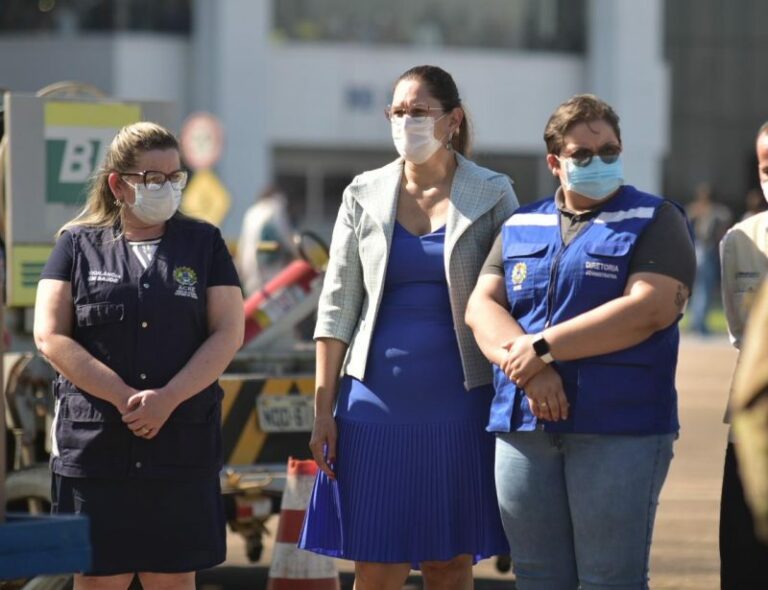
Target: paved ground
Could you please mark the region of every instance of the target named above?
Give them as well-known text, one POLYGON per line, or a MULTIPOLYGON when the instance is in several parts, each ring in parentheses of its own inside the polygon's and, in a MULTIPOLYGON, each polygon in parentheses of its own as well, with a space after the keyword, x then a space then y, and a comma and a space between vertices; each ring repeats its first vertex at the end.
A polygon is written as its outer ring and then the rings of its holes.
MULTIPOLYGON (((682 430, 675 451, 675 457, 661 499, 652 549, 651 570, 651 587, 655 590, 716 590, 719 586, 719 563, 717 541, 718 515, 722 464, 727 432, 722 420, 730 377, 735 361, 735 352, 724 337, 704 340, 687 337, 682 343, 678 376, 682 430)), ((229 590, 242 584, 252 589, 260 586, 264 570, 248 568, 241 540, 230 534, 228 559, 219 576, 207 574, 201 580, 204 586, 222 586, 216 581, 226 577, 230 582, 222 585, 229 590)), ((496 573, 492 560, 476 565, 477 588, 514 588, 512 575, 496 573)), ((263 567, 271 558, 271 548, 267 547, 260 563, 263 567)), ((339 570, 346 572, 351 571, 348 564, 339 561, 339 570)), ((276 523, 274 518, 270 523, 273 533, 276 523)), ((344 576, 343 581, 348 582, 350 576, 344 576)))

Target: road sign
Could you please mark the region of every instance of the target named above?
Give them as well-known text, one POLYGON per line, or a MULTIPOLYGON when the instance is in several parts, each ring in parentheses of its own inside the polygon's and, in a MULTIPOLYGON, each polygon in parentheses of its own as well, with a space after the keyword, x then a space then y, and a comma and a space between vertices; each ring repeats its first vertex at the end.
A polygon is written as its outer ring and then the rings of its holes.
POLYGON ((228 191, 213 172, 206 169, 196 171, 185 190, 181 208, 183 213, 201 219, 218 226, 223 220, 231 206, 231 199, 228 191))
POLYGON ((223 148, 223 127, 215 116, 209 113, 199 112, 189 116, 183 124, 180 138, 182 153, 184 160, 189 167, 195 170, 211 168, 220 158, 223 148))

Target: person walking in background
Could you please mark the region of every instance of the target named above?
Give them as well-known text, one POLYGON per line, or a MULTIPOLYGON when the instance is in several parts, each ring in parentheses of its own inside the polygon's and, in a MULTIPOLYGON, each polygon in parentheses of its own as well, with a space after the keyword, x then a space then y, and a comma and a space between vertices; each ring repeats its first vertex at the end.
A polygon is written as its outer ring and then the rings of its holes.
POLYGON ((286 267, 289 262, 298 256, 298 251, 294 241, 294 231, 288 215, 287 201, 283 193, 276 187, 267 187, 252 206, 245 213, 236 252, 236 263, 246 298, 261 289, 276 275, 286 267))
MULTIPOLYGON (((768 588, 768 546, 756 538, 752 517, 744 497, 744 492, 739 474, 740 470, 735 448, 738 444, 730 428, 724 466, 720 515, 720 528, 721 586, 723 590, 768 588)), ((746 324, 755 297, 768 272, 768 212, 762 211, 738 223, 727 232, 720 245, 722 299, 731 342, 737 349, 741 350, 746 324)), ((756 140, 758 172, 765 198, 768 199, 768 122, 759 129, 756 140)), ((730 421, 726 411, 726 422, 730 421)))
POLYGON ((593 95, 577 95, 560 105, 551 116, 544 131, 549 171, 561 182, 556 195, 519 208, 503 226, 467 306, 467 319, 485 356, 495 364, 495 394, 487 430, 497 433, 496 464, 497 492, 519 590, 575 590, 579 588, 647 588, 650 542, 658 498, 671 461, 678 428, 675 376, 679 339, 678 326, 695 273, 695 254, 683 211, 671 202, 624 184, 619 118, 609 105, 593 95))
POLYGON ((753 189, 748 190, 744 202, 745 206, 745 210, 740 220, 743 221, 754 215, 764 212, 766 209, 766 199, 765 195, 761 189, 753 189))
POLYGON ((716 293, 719 274, 719 264, 718 251, 719 243, 731 223, 732 219, 729 209, 715 201, 709 184, 703 183, 696 188, 694 199, 688 206, 686 210, 693 229, 697 263, 696 276, 690 307, 690 329, 701 335, 708 335, 710 331, 706 321, 716 293))
POLYGON ((332 238, 330 260, 320 300, 317 327, 316 418, 309 448, 321 468, 307 512, 299 547, 354 561, 357 590, 400 590, 411 568, 421 568, 427 587, 451 590, 472 589, 472 563, 508 551, 499 515, 493 480, 494 438, 483 431, 492 395, 492 371, 463 321, 466 303, 487 253, 501 225, 518 204, 508 177, 468 161, 469 123, 453 77, 437 66, 418 66, 399 76, 391 104, 386 111, 399 158, 385 167, 358 175, 345 190, 332 238), (339 513, 331 499, 338 492, 339 513))
POLYGON ((59 373, 54 385, 56 400, 51 459, 53 513, 80 513, 89 516, 93 561, 91 571, 75 575, 75 590, 125 590, 137 572, 143 588, 195 589, 195 571, 221 563, 226 558, 225 523, 219 480, 221 464, 221 389, 216 381, 242 343, 244 323, 242 297, 235 268, 218 228, 177 213, 187 174, 181 167, 177 140, 167 129, 144 121, 123 128, 113 140, 91 186, 84 211, 63 227, 38 284, 34 326, 35 345, 59 373))

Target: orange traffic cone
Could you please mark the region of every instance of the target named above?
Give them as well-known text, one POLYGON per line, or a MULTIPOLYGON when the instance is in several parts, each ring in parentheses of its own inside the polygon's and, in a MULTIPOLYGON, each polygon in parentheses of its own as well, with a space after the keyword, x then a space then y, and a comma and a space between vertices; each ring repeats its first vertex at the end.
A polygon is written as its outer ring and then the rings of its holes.
POLYGON ((314 460, 297 460, 289 457, 286 482, 281 504, 281 511, 269 574, 267 590, 339 590, 340 586, 336 567, 333 559, 297 548, 305 513, 311 494, 318 468, 314 460))

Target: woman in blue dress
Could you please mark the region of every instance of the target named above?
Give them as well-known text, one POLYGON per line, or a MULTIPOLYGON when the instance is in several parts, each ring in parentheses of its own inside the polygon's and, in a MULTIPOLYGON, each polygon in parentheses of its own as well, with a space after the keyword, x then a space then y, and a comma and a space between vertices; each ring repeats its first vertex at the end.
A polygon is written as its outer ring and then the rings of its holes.
POLYGON ((428 587, 464 589, 472 587, 471 565, 478 560, 508 551, 497 507, 493 481, 494 438, 484 431, 492 395, 492 372, 464 322, 465 306, 484 259, 503 221, 518 205, 508 177, 477 166, 466 158, 470 130, 455 83, 448 73, 435 66, 418 66, 399 77, 387 113, 399 159, 382 168, 358 175, 345 191, 332 238, 331 255, 318 310, 315 421, 310 447, 320 468, 299 546, 312 551, 355 561, 357 590, 400 588, 412 567, 421 569, 428 587))

